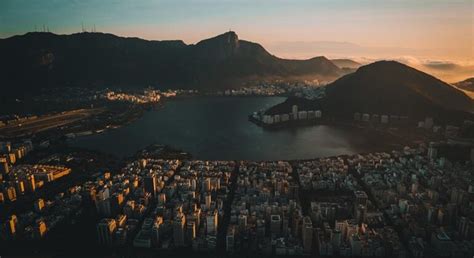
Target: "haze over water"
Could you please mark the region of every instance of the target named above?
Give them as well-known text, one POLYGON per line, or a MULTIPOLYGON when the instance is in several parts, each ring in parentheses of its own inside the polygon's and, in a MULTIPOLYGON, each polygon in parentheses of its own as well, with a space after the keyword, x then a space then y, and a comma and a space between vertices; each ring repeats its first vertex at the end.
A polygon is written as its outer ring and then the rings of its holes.
POLYGON ((248 115, 257 110, 264 109, 284 101, 283 97, 188 97, 165 102, 164 107, 145 113, 143 117, 124 127, 101 134, 78 138, 71 144, 75 146, 102 151, 119 156, 128 156, 153 143, 164 144, 190 152, 194 158, 216 160, 278 160, 301 159, 359 153, 374 150, 377 146, 378 141, 362 132, 353 129, 322 125, 274 130, 265 130, 248 121, 248 115))

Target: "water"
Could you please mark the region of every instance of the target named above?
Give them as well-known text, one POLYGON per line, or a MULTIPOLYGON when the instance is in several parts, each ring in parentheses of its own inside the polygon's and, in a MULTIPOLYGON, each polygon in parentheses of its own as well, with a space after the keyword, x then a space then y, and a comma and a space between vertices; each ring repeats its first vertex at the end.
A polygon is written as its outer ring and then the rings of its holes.
POLYGON ((166 102, 163 108, 147 112, 139 119, 128 125, 118 129, 108 131, 101 134, 77 138, 71 145, 101 151, 119 156, 131 156, 137 151, 153 143, 166 144, 190 153, 196 158, 200 159, 245 160, 273 160, 306 159, 318 157, 342 155, 371 151, 380 141, 358 130, 324 125, 320 125, 274 130, 265 130, 248 121, 248 114, 258 110, 267 108, 285 100, 281 97, 191 97, 180 98, 166 102))

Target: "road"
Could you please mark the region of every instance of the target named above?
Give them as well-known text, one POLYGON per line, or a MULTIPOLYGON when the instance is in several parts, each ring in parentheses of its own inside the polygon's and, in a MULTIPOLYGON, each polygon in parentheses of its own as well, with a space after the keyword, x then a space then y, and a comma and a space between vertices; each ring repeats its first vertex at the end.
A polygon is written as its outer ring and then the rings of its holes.
POLYGON ((66 125, 82 120, 91 116, 95 114, 99 114, 105 110, 101 108, 96 108, 94 109, 79 109, 70 111, 66 111, 59 114, 50 115, 39 117, 35 119, 27 120, 23 122, 4 126, 5 127, 0 128, 0 137, 15 137, 38 133, 47 130, 66 125))

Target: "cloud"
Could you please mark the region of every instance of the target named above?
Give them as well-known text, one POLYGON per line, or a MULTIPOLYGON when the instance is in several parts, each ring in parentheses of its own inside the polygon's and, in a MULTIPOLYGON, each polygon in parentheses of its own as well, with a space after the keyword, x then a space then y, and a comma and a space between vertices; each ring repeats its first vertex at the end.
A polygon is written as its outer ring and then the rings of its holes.
POLYGON ((448 61, 428 61, 422 65, 424 65, 426 67, 431 69, 442 70, 452 70, 460 68, 461 67, 452 62, 448 61))

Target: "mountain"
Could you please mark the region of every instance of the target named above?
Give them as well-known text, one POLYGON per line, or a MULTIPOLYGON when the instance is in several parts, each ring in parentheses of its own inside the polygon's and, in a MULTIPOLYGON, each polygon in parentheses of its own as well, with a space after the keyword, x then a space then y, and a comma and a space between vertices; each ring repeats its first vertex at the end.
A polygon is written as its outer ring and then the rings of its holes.
POLYGON ((473 78, 469 78, 465 80, 454 84, 455 86, 459 88, 467 91, 474 92, 474 76, 473 78))
POLYGON ((330 61, 334 63, 337 66, 342 69, 345 68, 356 69, 363 65, 359 63, 349 59, 331 59, 330 61))
POLYGON ((432 76, 400 63, 393 61, 379 61, 359 68, 356 72, 346 75, 326 86, 324 98, 311 103, 307 100, 290 98, 286 101, 267 110, 267 114, 285 113, 290 112, 292 105, 297 105, 311 109, 321 108, 326 115, 336 117, 351 119, 355 112, 384 115, 398 115, 407 116, 412 120, 425 118, 427 116, 431 116, 438 120, 450 121, 454 120, 458 121, 468 118, 473 118, 470 112, 474 112, 474 100, 470 99, 466 94, 452 86, 432 76))
POLYGON ((393 61, 379 61, 359 68, 355 73, 346 75, 326 87, 325 107, 336 114, 344 115, 351 114, 355 112, 361 112, 373 114, 384 114, 405 115, 414 118, 429 115, 444 115, 453 111, 474 112, 474 101, 461 91, 432 76, 400 63, 393 61))
POLYGON ((270 54, 259 44, 239 39, 236 33, 231 31, 199 42, 193 45, 188 45, 179 40, 171 41, 152 41, 135 38, 126 38, 104 33, 91 33, 87 32, 68 35, 58 35, 51 33, 29 33, 0 40, 0 54, 2 58, 0 65, 0 84, 3 85, 3 94, 33 92, 41 88, 69 86, 104 87, 117 86, 129 87, 136 86, 156 86, 166 88, 194 88, 204 90, 211 90, 236 87, 245 81, 257 79, 302 78, 308 79, 333 80, 345 73, 325 57, 318 57, 306 60, 289 60, 281 59, 270 54))

